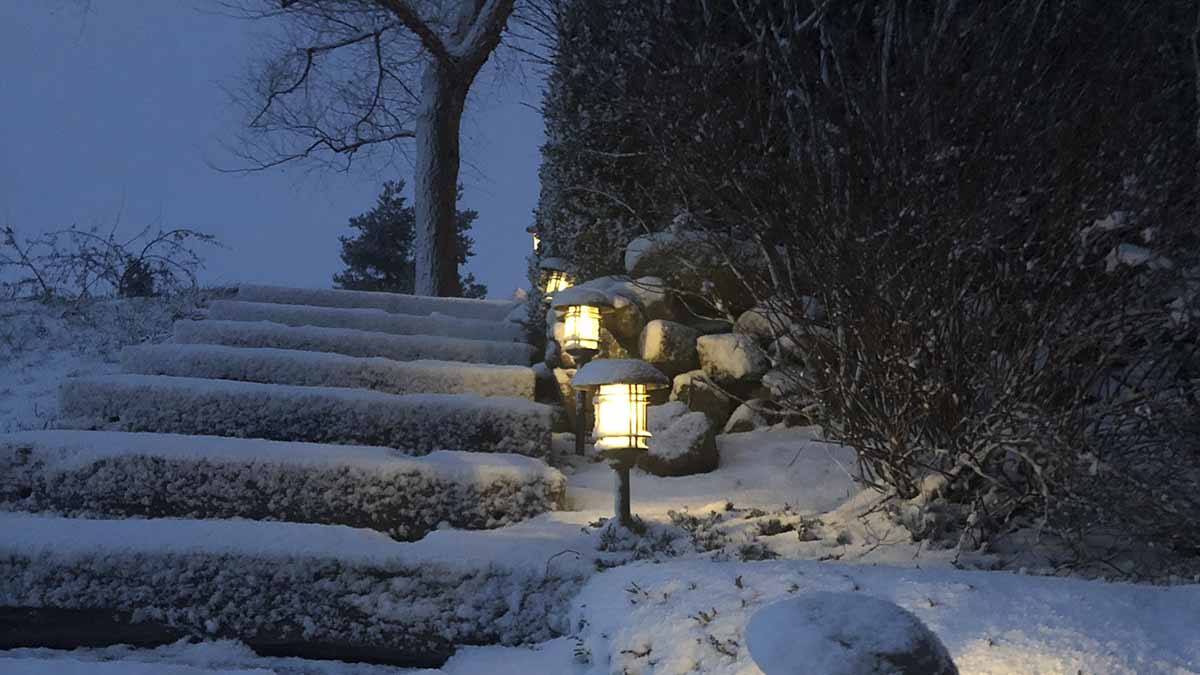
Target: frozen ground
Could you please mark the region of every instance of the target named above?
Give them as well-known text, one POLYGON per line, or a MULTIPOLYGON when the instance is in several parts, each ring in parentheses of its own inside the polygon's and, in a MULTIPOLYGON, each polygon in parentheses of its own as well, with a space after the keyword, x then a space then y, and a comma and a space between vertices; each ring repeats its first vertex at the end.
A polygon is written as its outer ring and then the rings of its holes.
MULTIPOLYGON (((490 537, 496 548, 471 551, 482 559, 527 547, 547 552, 577 549, 612 561, 618 551, 646 560, 593 574, 571 605, 572 635, 526 648, 482 647, 461 649, 442 669, 421 671, 374 666, 258 657, 237 642, 179 644, 152 650, 119 647, 75 651, 15 650, 0 653, 0 673, 195 674, 258 672, 342 675, 589 674, 759 673, 746 654, 744 629, 756 608, 811 590, 846 590, 891 600, 918 615, 945 641, 963 674, 1114 674, 1183 675, 1200 671, 1200 584, 1164 588, 953 569, 952 551, 927 550, 876 506, 869 493, 859 493, 850 477, 854 459, 845 449, 820 442, 813 429, 767 431, 721 437, 722 468, 706 476, 661 479, 634 472, 633 505, 651 528, 638 545, 588 525, 611 513, 612 472, 604 465, 573 459, 566 467, 572 513, 547 514, 490 537)), ((41 428, 54 419, 57 385, 66 375, 114 373, 120 346, 165 338, 174 309, 133 312, 116 303, 82 318, 35 306, 15 321, 0 312, 0 431, 41 428)), ((454 556, 454 532, 437 532, 426 541, 429 556, 454 556)), ((987 568, 994 560, 958 560, 959 565, 987 568)), ((579 564, 566 554, 554 564, 579 564)))

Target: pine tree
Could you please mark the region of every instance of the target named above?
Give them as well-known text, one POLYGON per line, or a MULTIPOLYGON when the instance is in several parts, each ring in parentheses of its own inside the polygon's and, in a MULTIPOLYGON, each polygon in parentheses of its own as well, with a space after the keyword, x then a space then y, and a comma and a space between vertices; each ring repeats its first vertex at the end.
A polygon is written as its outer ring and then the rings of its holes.
MULTIPOLYGON (((334 275, 333 280, 337 287, 350 290, 358 290, 412 293, 414 289, 414 267, 413 252, 415 217, 413 206, 407 204, 403 194, 404 180, 386 181, 373 209, 350 219, 349 226, 357 231, 356 235, 339 237, 342 246, 341 259, 347 266, 343 272, 334 275)), ((473 240, 468 233, 478 216, 477 210, 456 210, 457 260, 460 269, 473 254, 473 240)), ((487 294, 487 286, 476 282, 472 273, 464 276, 460 273, 460 284, 464 297, 481 298, 487 294)))

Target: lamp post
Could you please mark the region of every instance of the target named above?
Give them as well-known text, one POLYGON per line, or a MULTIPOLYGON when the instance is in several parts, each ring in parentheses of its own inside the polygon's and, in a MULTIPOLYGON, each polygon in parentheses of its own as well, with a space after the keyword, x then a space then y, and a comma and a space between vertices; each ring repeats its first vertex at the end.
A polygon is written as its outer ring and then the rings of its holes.
MULTIPOLYGON (((577 368, 584 368, 599 351, 601 308, 609 306, 610 302, 605 294, 597 290, 584 287, 569 287, 554 294, 551 308, 564 312, 564 333, 561 347, 575 360, 577 368)), ((577 390, 576 395, 576 455, 585 455, 585 436, 587 432, 587 390, 577 390)))
POLYGON ((650 436, 646 426, 648 390, 670 386, 669 378, 649 363, 634 359, 599 359, 579 368, 572 381, 572 386, 581 391, 595 390, 595 443, 616 473, 614 512, 619 524, 625 527, 632 527, 630 487, 630 470, 636 463, 640 453, 647 450, 650 436))
POLYGON ((550 257, 544 259, 538 264, 541 272, 543 294, 548 297, 553 294, 571 287, 573 282, 566 271, 567 265, 563 259, 550 257))

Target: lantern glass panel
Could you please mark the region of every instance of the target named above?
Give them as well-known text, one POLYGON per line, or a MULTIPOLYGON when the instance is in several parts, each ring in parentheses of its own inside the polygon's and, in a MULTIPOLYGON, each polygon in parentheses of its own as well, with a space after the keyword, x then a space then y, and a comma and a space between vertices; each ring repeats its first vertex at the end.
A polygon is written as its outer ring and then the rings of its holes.
POLYGON ((595 398, 595 446, 602 449, 624 449, 628 448, 647 449, 650 435, 646 428, 646 420, 648 397, 646 386, 637 384, 611 384, 600 386, 595 398))
POLYGON ((552 270, 547 273, 545 288, 545 294, 551 294, 568 288, 572 285, 569 278, 565 272, 557 270, 552 270))
POLYGON ((600 311, 598 307, 585 305, 574 305, 567 308, 566 316, 564 322, 564 341, 563 348, 569 353, 573 350, 587 350, 598 351, 599 345, 600 311))

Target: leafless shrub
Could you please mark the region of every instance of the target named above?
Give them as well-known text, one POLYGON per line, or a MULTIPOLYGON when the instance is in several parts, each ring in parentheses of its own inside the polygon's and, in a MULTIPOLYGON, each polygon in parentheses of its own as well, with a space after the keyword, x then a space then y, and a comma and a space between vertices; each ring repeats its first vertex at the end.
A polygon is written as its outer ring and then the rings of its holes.
POLYGON ((0 276, 5 278, 5 292, 10 297, 33 297, 45 300, 81 300, 110 293, 123 297, 136 297, 168 293, 197 288, 196 274, 204 265, 197 250, 199 246, 220 246, 212 235, 185 228, 165 230, 147 227, 128 238, 119 237, 115 226, 109 230, 71 228, 54 231, 32 238, 24 238, 10 225, 0 230, 0 276))
MULTIPOLYGON (((957 513, 957 545, 970 549, 1022 530, 1051 536, 1084 559, 1099 560, 1095 546, 1156 551, 1157 562, 1200 554, 1200 426, 1194 420, 1200 380, 1200 265, 1197 112, 1199 68, 1192 26, 1200 25, 1195 3, 1179 1, 1011 0, 980 5, 943 0, 860 0, 849 2, 733 0, 708 4, 682 30, 653 37, 677 43, 678 60, 654 65, 637 112, 649 130, 646 151, 669 171, 669 198, 687 213, 691 240, 718 254, 696 275, 674 275, 694 311, 729 320, 744 306, 758 305, 773 328, 774 385, 781 403, 820 422, 831 437, 857 448, 863 479, 904 499, 940 500, 957 513)), ((664 266, 686 271, 695 255, 683 255, 664 266)))

